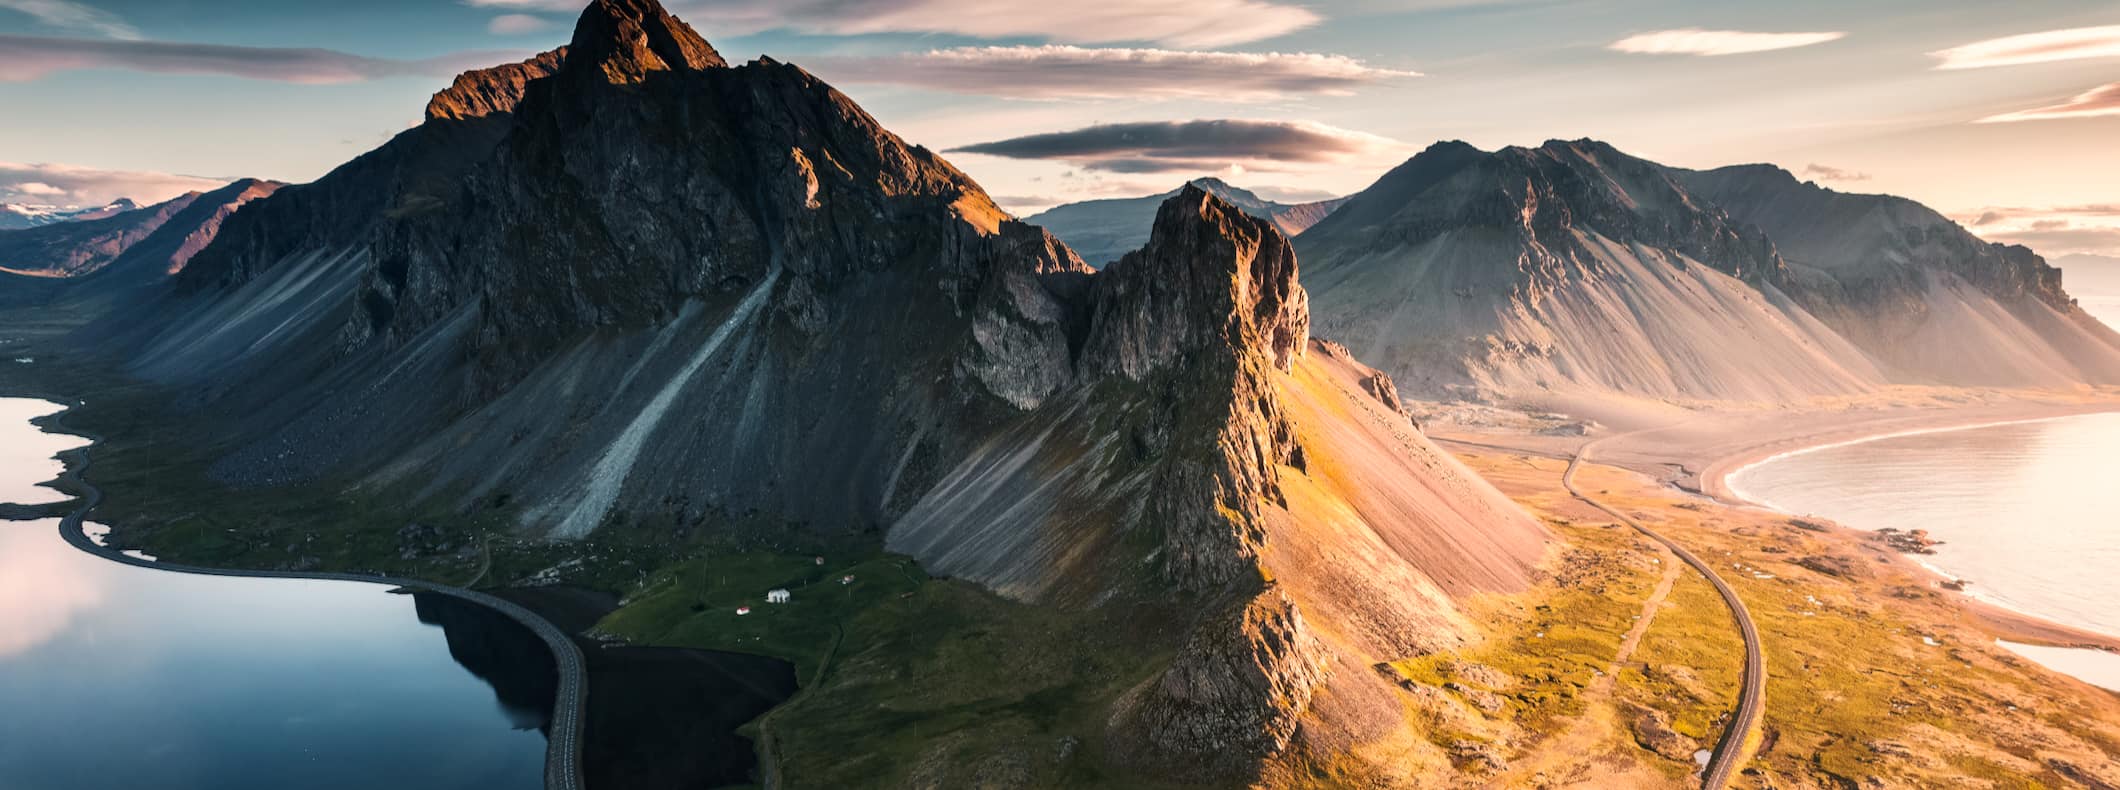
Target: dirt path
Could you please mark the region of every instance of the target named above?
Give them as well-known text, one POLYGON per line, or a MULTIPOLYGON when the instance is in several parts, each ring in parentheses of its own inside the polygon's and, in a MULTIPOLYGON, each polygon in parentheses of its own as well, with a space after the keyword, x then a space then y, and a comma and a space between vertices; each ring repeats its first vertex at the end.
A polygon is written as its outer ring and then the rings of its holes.
POLYGON ((1580 765, 1604 745, 1612 742, 1612 733, 1620 726, 1610 702, 1618 675, 1652 624, 1656 612, 1667 599, 1684 568, 1672 553, 1659 545, 1657 551, 1663 571, 1634 624, 1626 633, 1607 669, 1586 688, 1584 693, 1585 711, 1563 734, 1539 746, 1534 760, 1521 762, 1486 784, 1487 788, 1511 788, 1531 786, 1534 778, 1545 775, 1548 782, 1565 780, 1551 774, 1566 764, 1580 765))

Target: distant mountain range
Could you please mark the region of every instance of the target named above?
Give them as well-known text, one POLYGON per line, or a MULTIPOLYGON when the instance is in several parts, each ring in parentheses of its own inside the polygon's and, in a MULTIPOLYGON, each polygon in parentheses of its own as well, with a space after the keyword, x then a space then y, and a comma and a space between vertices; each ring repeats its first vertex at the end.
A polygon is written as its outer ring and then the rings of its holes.
POLYGON ((128 207, 121 211, 76 214, 71 220, 0 232, 0 272, 31 276, 75 278, 107 272, 138 282, 155 280, 181 270, 192 256, 212 240, 222 221, 247 202, 272 193, 279 184, 247 179, 210 192, 192 192, 147 208, 132 208, 128 200, 112 205, 128 207))
MULTIPOLYGON (((1065 242, 1092 267, 1102 267, 1146 243, 1157 207, 1179 193, 1175 191, 1138 198, 1103 199, 1062 205, 1026 218, 1026 222, 1044 227, 1065 242)), ((1201 178, 1188 183, 1221 198, 1249 214, 1272 221, 1283 234, 1294 237, 1335 210, 1345 199, 1292 204, 1270 201, 1216 178, 1201 178)))
POLYGON ((1567 392, 1607 392, 1664 398, 1778 401, 1866 391, 1894 383, 2061 387, 2120 382, 2120 338, 2082 313, 2061 288, 2060 273, 2027 249, 1986 243, 1934 212, 1901 198, 1835 193, 1767 165, 1697 172, 1668 168, 1586 140, 1485 152, 1462 143, 1438 143, 1377 181, 1297 239, 1320 330, 1430 396, 1531 396, 1567 392))
POLYGON ((131 199, 122 198, 112 203, 91 207, 65 207, 8 203, 0 203, 0 230, 16 230, 74 221, 100 219, 139 208, 131 199))

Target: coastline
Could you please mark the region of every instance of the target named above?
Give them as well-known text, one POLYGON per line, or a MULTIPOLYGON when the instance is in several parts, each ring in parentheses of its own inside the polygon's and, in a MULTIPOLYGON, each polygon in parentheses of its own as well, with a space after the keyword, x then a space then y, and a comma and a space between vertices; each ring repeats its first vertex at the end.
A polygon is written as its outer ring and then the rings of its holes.
POLYGON ((2120 399, 2068 403, 2016 403, 1998 407, 1976 407, 1969 409, 1925 409, 1912 411, 1865 414, 1841 413, 1797 433, 1775 436, 1709 458, 1689 478, 1675 481, 1680 487, 1732 505, 1764 506, 1740 495, 1729 486, 1728 479, 1743 469, 1776 459, 1831 448, 1892 438, 2045 421, 2089 414, 2120 411, 2120 399))
POLYGON ((65 416, 83 402, 17 387, 0 388, 0 397, 26 398, 46 401, 61 410, 30 420, 39 430, 82 438, 88 443, 61 451, 56 457, 64 465, 60 476, 47 485, 74 498, 45 507, 71 506, 60 517, 60 537, 79 551, 119 564, 174 573, 215 576, 336 581, 387 586, 441 594, 489 608, 533 631, 552 651, 558 675, 558 690, 547 740, 544 783, 548 790, 580 790, 584 785, 582 761, 587 684, 583 653, 568 634, 528 608, 491 594, 423 580, 326 572, 258 571, 194 566, 142 558, 103 546, 86 533, 86 517, 103 502, 103 491, 85 479, 92 448, 102 440, 98 435, 62 425, 65 416))
MULTIPOLYGON (((1943 413, 1832 426, 1818 432, 1774 439, 1716 459, 1702 468, 1687 489, 1733 506, 1756 508, 1790 516, 1817 520, 1845 539, 1867 544, 1874 533, 1810 514, 1792 513, 1750 497, 1730 483, 1730 479, 1743 470, 1776 460, 1821 450, 1893 438, 2056 420, 2087 414, 2120 412, 2120 402, 2031 407, 2027 416, 2001 417, 1943 413)), ((2037 614, 1982 598, 1974 593, 1957 591, 1951 598, 1976 627, 2002 641, 2050 647, 2096 650, 2120 654, 2120 636, 2058 622, 2037 614)), ((1894 563, 1906 567, 1938 589, 1955 578, 1912 555, 1888 550, 1882 554, 1894 563)))
MULTIPOLYGON (((1729 478, 1742 469, 1780 457, 1831 447, 1892 437, 2057 419, 2093 413, 2120 412, 2120 391, 2109 389, 2082 392, 1996 391, 1973 392, 1914 389, 1867 401, 1833 402, 1783 409, 1644 410, 1636 403, 1595 398, 1535 405, 1536 409, 1567 411, 1605 423, 1608 440, 1599 448, 1598 463, 1646 474, 1673 488, 1726 506, 1783 512, 1743 497, 1729 486, 1729 478)), ((1948 597, 1968 623, 1999 640, 2042 646, 2099 650, 2120 654, 2120 637, 2086 629, 1990 602, 1963 591, 1948 597)), ((1500 450, 1564 459, 1582 437, 1440 425, 1430 429, 1431 437, 1475 451, 1500 450)), ((1873 552, 1924 580, 1939 592, 1953 592, 1940 585, 1953 579, 1907 555, 1889 549, 1873 552)), ((1825 521, 1831 535, 1850 544, 1878 550, 1870 532, 1825 521)))

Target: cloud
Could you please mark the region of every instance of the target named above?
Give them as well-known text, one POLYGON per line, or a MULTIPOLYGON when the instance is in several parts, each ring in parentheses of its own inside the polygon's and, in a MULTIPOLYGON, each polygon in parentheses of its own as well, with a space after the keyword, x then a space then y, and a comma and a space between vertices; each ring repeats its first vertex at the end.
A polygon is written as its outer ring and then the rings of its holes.
POLYGON ((1821 180, 1855 182, 1870 180, 1871 175, 1864 173, 1813 163, 1806 165, 1802 172, 1803 175, 1816 178, 1821 180))
POLYGON ((538 32, 551 27, 551 22, 545 18, 529 14, 511 13, 499 15, 490 20, 487 27, 489 33, 504 36, 516 36, 538 32))
POLYGON ((1990 39, 1929 53, 1940 60, 1934 68, 1941 70, 1974 69, 2104 57, 2120 57, 2120 25, 2055 30, 1990 39))
POLYGON ((1405 146, 1389 139, 1311 122, 1263 121, 1222 119, 1208 120, 1122 123, 1097 125, 1074 130, 1032 135, 958 147, 951 151, 1011 158, 1061 161, 1087 169, 1121 173, 1153 173, 1231 169, 1280 169, 1286 165, 1341 162, 1379 154, 1403 152, 1405 146))
POLYGON ((966 47, 882 56, 812 59, 818 71, 841 82, 897 84, 960 93, 1036 99, 1180 98, 1202 100, 1261 101, 1304 94, 1347 95, 1360 86, 1385 80, 1418 77, 1417 72, 1376 68, 1346 56, 1308 53, 1251 53, 1047 45, 1043 46, 966 47))
POLYGON ((1672 54, 1706 56, 1720 56, 1761 52, 1809 46, 1837 40, 1847 36, 1845 32, 1770 33, 1687 28, 1642 33, 1613 42, 1607 49, 1634 54, 1672 54))
POLYGON ((83 563, 80 554, 41 530, 16 528, 0 531, 0 659, 22 655, 67 631, 76 616, 91 613, 105 601, 107 580, 101 568, 83 563))
POLYGON ((1993 242, 2024 245, 2045 256, 2051 257, 2070 254, 2120 255, 2120 227, 2070 227, 1981 233, 1982 237, 1993 242))
POLYGON ((1982 124, 2120 116, 2120 81, 2098 87, 2077 95, 2059 104, 1999 114, 1979 119, 1975 122, 1982 124))
POLYGON ((97 34, 120 40, 138 40, 142 37, 140 33, 117 16, 84 4, 67 0, 0 0, 0 8, 27 14, 45 25, 64 29, 97 34))
MULTIPOLYGON (((982 38, 1030 38, 1067 43, 1153 42, 1168 46, 1192 48, 1225 46, 1272 38, 1315 25, 1322 19, 1303 5, 1274 0, 930 0, 681 0, 669 4, 678 15, 716 34, 741 35, 776 29, 815 34, 848 35, 883 33, 947 33, 982 38)), ((467 0, 473 6, 578 13, 581 0, 467 0)))
POLYGON ((172 42, 53 38, 0 35, 0 82, 22 82, 40 79, 56 72, 85 69, 117 69, 170 74, 204 74, 310 84, 344 83, 403 76, 446 76, 520 56, 513 53, 469 52, 422 60, 398 60, 375 58, 322 49, 265 48, 172 42))
POLYGON ((169 199, 185 192, 209 190, 224 185, 233 179, 211 178, 155 172, 108 170, 53 163, 19 163, 0 161, 0 200, 79 205, 102 205, 123 197, 130 197, 144 205, 169 199))
POLYGON ((2096 203, 2071 205, 1986 207, 1958 218, 1989 241, 2026 245, 2048 256, 2079 252, 2102 254, 2120 254, 2120 203, 2096 203))

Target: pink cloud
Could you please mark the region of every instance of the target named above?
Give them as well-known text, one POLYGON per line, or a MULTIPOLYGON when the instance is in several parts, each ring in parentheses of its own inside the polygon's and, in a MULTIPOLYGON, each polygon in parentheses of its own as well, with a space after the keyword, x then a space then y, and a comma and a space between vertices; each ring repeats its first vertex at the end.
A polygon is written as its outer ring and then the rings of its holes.
POLYGON ((1990 39, 1929 53, 1939 59, 1935 69, 1952 70, 1997 67, 2105 57, 2120 57, 2120 25, 2055 30, 1990 39))
POLYGON ((2107 84, 2087 91, 2058 104, 1989 116, 1975 121, 1984 124, 2120 116, 2120 82, 2107 84))

